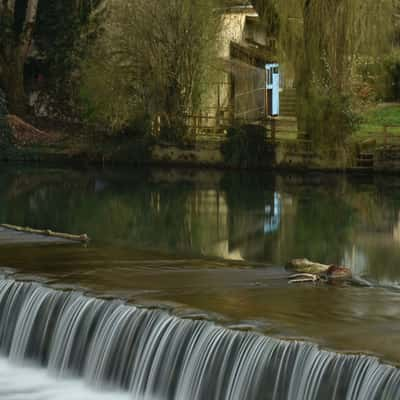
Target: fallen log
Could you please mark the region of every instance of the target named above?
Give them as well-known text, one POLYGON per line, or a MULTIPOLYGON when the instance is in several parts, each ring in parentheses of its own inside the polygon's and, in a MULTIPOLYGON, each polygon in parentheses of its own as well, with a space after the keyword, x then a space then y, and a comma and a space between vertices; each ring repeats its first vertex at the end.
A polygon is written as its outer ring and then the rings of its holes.
POLYGON ((351 269, 343 266, 328 265, 314 262, 307 259, 293 259, 287 263, 286 268, 295 273, 288 278, 292 283, 313 282, 321 280, 328 282, 343 281, 348 281, 352 279, 352 273, 351 269))
POLYGON ((24 227, 8 224, 0 224, 0 227, 11 230, 24 233, 33 234, 51 237, 63 239, 71 241, 86 243, 90 241, 90 239, 87 234, 77 235, 65 233, 55 232, 51 230, 43 230, 35 229, 28 227, 24 227))

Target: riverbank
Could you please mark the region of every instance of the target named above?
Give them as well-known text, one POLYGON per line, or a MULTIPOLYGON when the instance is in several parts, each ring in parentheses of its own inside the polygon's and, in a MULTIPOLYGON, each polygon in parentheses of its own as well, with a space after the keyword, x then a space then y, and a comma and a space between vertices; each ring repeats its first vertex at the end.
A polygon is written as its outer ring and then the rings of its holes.
MULTIPOLYGON (((34 162, 68 164, 96 164, 107 165, 124 164, 174 166, 197 168, 244 169, 243 165, 227 163, 222 148, 227 136, 222 135, 200 137, 182 144, 165 143, 152 136, 135 136, 123 135, 113 136, 96 128, 91 129, 78 124, 55 123, 47 121, 33 121, 38 128, 11 115, 9 119, 13 132, 13 148, 0 154, 0 160, 5 161, 34 162)), ((339 171, 353 173, 391 173, 400 171, 400 146, 393 137, 388 134, 378 141, 362 139, 350 141, 346 149, 340 155, 314 151, 310 140, 290 138, 266 138, 265 158, 260 165, 253 164, 252 168, 267 170, 308 171, 339 171)))

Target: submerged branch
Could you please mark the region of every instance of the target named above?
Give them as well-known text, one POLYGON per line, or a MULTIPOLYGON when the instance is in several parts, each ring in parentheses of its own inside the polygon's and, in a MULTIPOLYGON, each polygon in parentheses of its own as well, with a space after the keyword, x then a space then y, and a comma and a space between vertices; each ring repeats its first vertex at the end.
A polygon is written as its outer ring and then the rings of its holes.
POLYGON ((90 239, 87 234, 78 235, 70 234, 66 233, 54 232, 50 230, 44 230, 34 229, 27 227, 22 227, 14 225, 6 224, 0 224, 0 227, 11 230, 24 233, 41 235, 46 236, 64 239, 66 240, 86 243, 90 241, 90 239))

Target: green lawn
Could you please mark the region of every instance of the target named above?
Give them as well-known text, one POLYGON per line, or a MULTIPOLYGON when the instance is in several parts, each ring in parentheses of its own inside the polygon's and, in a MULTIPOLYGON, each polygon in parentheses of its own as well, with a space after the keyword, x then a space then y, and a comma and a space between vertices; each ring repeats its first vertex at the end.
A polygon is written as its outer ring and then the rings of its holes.
POLYGON ((363 115, 363 119, 366 124, 379 125, 396 125, 400 126, 400 102, 399 104, 381 105, 374 108, 370 110, 363 115))
POLYGON ((362 116, 362 122, 358 131, 353 136, 354 139, 359 140, 365 140, 370 138, 374 138, 378 141, 383 141, 384 136, 383 133, 383 127, 388 125, 387 132, 391 135, 400 135, 400 104, 394 104, 390 105, 380 105, 366 112, 362 116))

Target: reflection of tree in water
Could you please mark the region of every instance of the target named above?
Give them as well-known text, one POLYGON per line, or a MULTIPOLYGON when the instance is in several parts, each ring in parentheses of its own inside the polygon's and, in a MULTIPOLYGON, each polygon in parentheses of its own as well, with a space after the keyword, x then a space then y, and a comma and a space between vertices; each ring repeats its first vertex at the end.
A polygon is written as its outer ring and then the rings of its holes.
MULTIPOLYGON (((48 228, 71 232, 88 232, 91 237, 100 241, 130 243, 137 246, 174 251, 194 251, 200 254, 212 242, 218 241, 218 234, 224 235, 225 229, 224 224, 220 227, 217 212, 219 208, 219 192, 215 190, 197 190, 193 183, 161 184, 152 182, 148 174, 143 172, 109 174, 105 173, 71 173, 71 171, 51 171, 43 170, 18 174, 13 173, 0 175, 1 188, 0 193, 1 216, 4 221, 17 224, 48 228)), ((224 212, 224 202, 221 198, 221 208, 224 212)))
POLYGON ((400 208, 400 190, 393 190, 392 186, 387 186, 389 180, 373 181, 367 184, 354 178, 350 180, 343 177, 335 177, 317 186, 308 186, 306 181, 297 186, 282 184, 282 190, 290 194, 296 206, 295 215, 290 218, 283 218, 284 224, 289 226, 288 233, 279 240, 285 241, 284 250, 285 254, 281 253, 281 260, 296 257, 308 257, 322 262, 333 263, 340 263, 348 259, 352 252, 354 243, 364 244, 356 250, 362 252, 363 257, 357 259, 369 259, 369 264, 373 263, 378 269, 382 264, 383 259, 389 260, 398 257, 399 252, 390 250, 390 255, 383 257, 389 241, 393 242, 394 225, 398 219, 397 215, 400 208))
POLYGON ((80 174, 70 170, 68 174, 61 170, 41 170, 40 172, 28 169, 19 171, 18 169, 14 171, 5 170, 0 176, 0 214, 1 220, 21 225, 27 225, 40 227, 61 226, 67 221, 62 219, 63 213, 59 211, 69 206, 65 203, 69 198, 64 194, 74 190, 79 189, 79 191, 86 190, 90 183, 90 178, 83 179, 80 174))
POLYGON ((270 253, 269 261, 278 264, 285 264, 289 259, 306 257, 317 261, 329 263, 340 263, 346 246, 351 236, 351 231, 354 221, 354 216, 352 208, 345 200, 341 179, 330 181, 326 184, 319 181, 313 182, 307 177, 294 180, 283 177, 278 180, 277 185, 281 201, 281 214, 279 231, 266 237, 266 245, 269 249, 270 253))
POLYGON ((243 258, 253 260, 265 260, 270 253, 270 249, 266 248, 266 243, 264 239, 265 209, 267 205, 273 205, 274 201, 275 179, 272 175, 256 173, 238 173, 236 174, 227 174, 222 182, 222 186, 226 192, 227 202, 229 213, 228 223, 229 229, 229 243, 230 251, 239 251, 243 258))
POLYGON ((341 177, 321 179, 313 184, 303 177, 296 182, 288 178, 256 173, 226 173, 220 185, 217 181, 178 180, 172 182, 162 179, 154 180, 151 171, 106 172, 40 169, 24 169, 4 170, 0 173, 0 221, 43 228, 48 228, 75 233, 88 232, 95 240, 113 243, 119 242, 142 248, 237 258, 283 264, 293 257, 306 257, 325 263, 340 263, 355 243, 368 260, 370 272, 378 277, 384 269, 389 276, 397 276, 400 257, 397 232, 400 206, 400 184, 391 186, 387 183, 372 182, 368 184, 349 181, 341 177), (270 230, 264 228, 274 215, 276 198, 279 193, 279 222, 270 230))
POLYGON ((313 191, 312 195, 300 194, 297 201, 298 213, 293 228, 295 241, 292 245, 292 255, 299 257, 307 257, 322 262, 339 264, 343 256, 343 251, 350 238, 353 221, 353 210, 346 202, 341 195, 328 189, 322 189, 317 191, 313 191))
POLYGON ((134 240, 149 246, 163 243, 174 248, 191 247, 190 223, 186 214, 186 202, 192 188, 183 186, 171 188, 153 188, 146 184, 146 177, 135 174, 128 179, 116 182, 107 182, 107 177, 100 179, 97 175, 83 174, 67 176, 58 170, 58 175, 45 173, 18 175, 8 179, 1 192, 2 210, 2 217, 9 222, 17 224, 44 227, 73 232, 89 231, 93 238, 100 240, 134 240), (24 191, 23 182, 27 183, 24 191), (16 192, 15 187, 20 188, 16 192), (9 196, 11 190, 13 196, 9 196))
POLYGON ((139 241, 144 246, 160 248, 171 250, 190 250, 193 246, 193 236, 191 216, 188 212, 188 204, 191 192, 193 188, 187 185, 172 186, 166 186, 146 188, 144 193, 140 199, 134 199, 141 202, 138 206, 135 220, 131 226, 130 239, 139 241))
POLYGON ((395 177, 385 178, 377 177, 369 182, 353 182, 352 189, 348 193, 348 200, 356 210, 358 218, 353 240, 354 246, 347 251, 346 258, 359 272, 376 281, 400 282, 400 271, 398 267, 400 263, 399 228, 400 216, 400 179, 395 177), (360 265, 357 264, 360 253, 364 262, 360 265))
POLYGON ((278 184, 282 180, 270 175, 255 174, 228 175, 224 181, 224 187, 226 191, 229 209, 229 231, 230 247, 239 248, 244 258, 270 262, 277 264, 285 264, 290 258, 299 257, 307 257, 324 262, 340 262, 343 255, 344 247, 348 242, 353 220, 352 210, 343 198, 343 194, 340 184, 332 185, 309 185, 301 179, 297 184, 288 183, 278 184), (279 211, 279 219, 277 223, 271 224, 271 218, 279 211), (265 229, 267 225, 274 229, 265 229))

